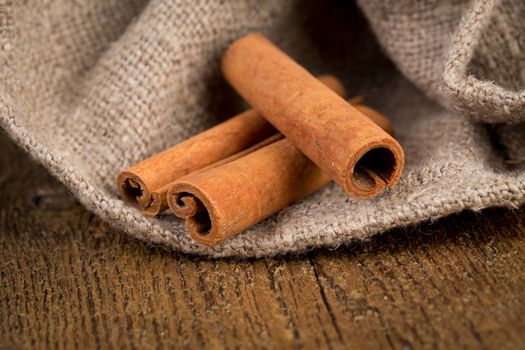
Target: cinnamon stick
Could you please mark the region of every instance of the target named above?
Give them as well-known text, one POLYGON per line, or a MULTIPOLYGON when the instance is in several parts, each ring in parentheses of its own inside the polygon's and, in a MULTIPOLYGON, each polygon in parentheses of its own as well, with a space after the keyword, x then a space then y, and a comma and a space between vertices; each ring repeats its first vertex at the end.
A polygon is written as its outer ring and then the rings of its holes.
POLYGON ((294 145, 314 162, 350 195, 359 198, 366 198, 376 194, 386 187, 393 187, 400 178, 404 163, 404 153, 398 142, 351 105, 321 84, 307 71, 260 34, 256 33, 242 37, 231 44, 222 58, 222 69, 225 77, 238 92, 294 145))
MULTIPOLYGON (((270 136, 276 134, 277 130, 269 123, 254 109, 250 109, 195 136, 143 161, 120 173, 117 180, 120 196, 127 202, 136 204, 147 216, 154 216, 167 209, 166 195, 171 183, 182 176, 203 168, 223 159, 232 156, 265 140, 270 136)), ((344 95, 344 87, 335 77, 328 75, 318 77, 320 81, 337 94, 344 95)))
MULTIPOLYGON (((264 219, 290 204, 322 187, 330 181, 330 177, 286 139, 282 139, 219 166, 187 175, 175 181, 167 196, 169 207, 177 216, 186 220, 188 230, 193 240, 206 245, 215 245, 264 219)), ((388 130, 393 130, 388 120, 370 107, 356 105, 358 109, 382 125, 388 130)))

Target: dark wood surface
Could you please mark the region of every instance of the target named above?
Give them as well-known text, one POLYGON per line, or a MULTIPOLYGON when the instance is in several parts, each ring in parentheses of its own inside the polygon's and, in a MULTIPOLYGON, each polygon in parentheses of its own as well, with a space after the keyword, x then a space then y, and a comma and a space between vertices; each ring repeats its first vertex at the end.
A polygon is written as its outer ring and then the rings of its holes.
POLYGON ((257 260, 207 260, 149 246, 109 227, 79 205, 75 199, 42 168, 0 136, 0 308, 0 348, 150 348, 165 347, 188 348, 352 348, 362 349, 463 348, 512 349, 525 348, 525 210, 490 209, 479 213, 463 213, 436 222, 394 231, 332 251, 318 250, 299 255, 257 260))

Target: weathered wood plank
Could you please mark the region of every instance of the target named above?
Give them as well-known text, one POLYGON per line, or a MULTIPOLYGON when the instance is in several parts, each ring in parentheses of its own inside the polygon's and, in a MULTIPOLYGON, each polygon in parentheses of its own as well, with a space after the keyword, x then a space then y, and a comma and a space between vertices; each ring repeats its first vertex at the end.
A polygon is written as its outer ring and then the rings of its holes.
POLYGON ((77 348, 81 347, 126 348, 174 347, 185 348, 505 348, 525 348, 525 208, 518 211, 494 209, 475 214, 465 213, 434 223, 391 232, 335 251, 320 250, 296 256, 256 260, 207 260, 151 247, 109 227, 84 209, 41 168, 30 161, 2 135, 0 145, 4 151, 0 155, 0 342, 0 348, 77 348))

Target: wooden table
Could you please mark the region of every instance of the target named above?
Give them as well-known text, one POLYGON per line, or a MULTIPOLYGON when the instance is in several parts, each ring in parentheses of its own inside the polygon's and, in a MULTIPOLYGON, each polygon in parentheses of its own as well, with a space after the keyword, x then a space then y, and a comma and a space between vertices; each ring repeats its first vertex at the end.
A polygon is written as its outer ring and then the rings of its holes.
POLYGON ((0 179, 0 348, 121 348, 151 348, 163 346, 182 348, 429 348, 473 348, 512 349, 525 348, 525 210, 490 209, 479 213, 462 213, 436 222, 398 230, 333 251, 317 250, 300 255, 258 260, 207 260, 149 246, 109 227, 79 205, 75 199, 43 169, 1 136, 0 179))

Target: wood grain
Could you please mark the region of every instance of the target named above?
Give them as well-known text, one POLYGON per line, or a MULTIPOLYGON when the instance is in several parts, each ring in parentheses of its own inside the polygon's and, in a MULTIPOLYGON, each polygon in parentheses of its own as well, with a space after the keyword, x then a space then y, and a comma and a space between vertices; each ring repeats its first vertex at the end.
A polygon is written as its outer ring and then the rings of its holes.
POLYGON ((516 349, 525 347, 525 208, 518 210, 491 209, 480 213, 466 213, 408 229, 391 231, 375 238, 333 251, 319 250, 296 256, 257 260, 207 260, 152 247, 112 229, 81 207, 71 195, 1 135, 0 179, 0 348, 209 348, 343 348, 516 349))

